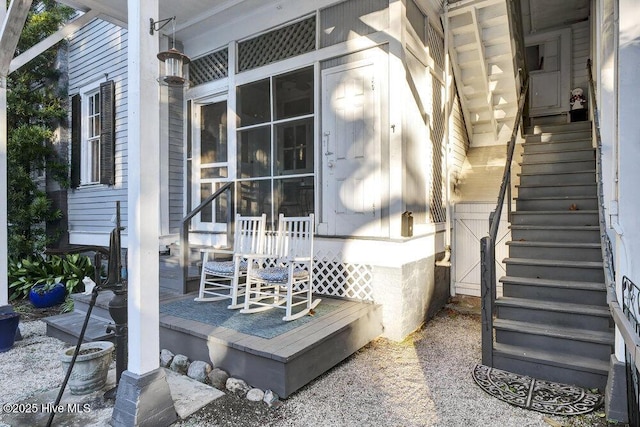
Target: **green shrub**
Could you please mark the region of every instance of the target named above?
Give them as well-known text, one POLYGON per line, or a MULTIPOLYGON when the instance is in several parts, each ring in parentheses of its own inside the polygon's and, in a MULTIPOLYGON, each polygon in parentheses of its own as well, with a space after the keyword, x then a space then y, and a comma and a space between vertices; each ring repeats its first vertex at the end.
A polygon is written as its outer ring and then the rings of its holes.
POLYGON ((32 287, 38 284, 43 284, 51 286, 56 283, 64 283, 68 294, 84 290, 82 281, 85 276, 94 277, 94 268, 88 256, 77 254, 72 254, 61 257, 56 255, 43 257, 42 256, 28 257, 19 261, 10 260, 8 264, 10 300, 27 297, 32 287))

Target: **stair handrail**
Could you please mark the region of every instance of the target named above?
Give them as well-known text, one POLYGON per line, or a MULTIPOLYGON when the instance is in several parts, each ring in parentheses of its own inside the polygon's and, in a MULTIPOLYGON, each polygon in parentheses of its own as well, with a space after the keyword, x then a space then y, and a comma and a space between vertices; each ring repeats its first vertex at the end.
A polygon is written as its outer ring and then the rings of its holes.
MULTIPOLYGON (((493 367, 493 316, 496 293, 495 248, 500 220, 507 189, 511 187, 511 166, 519 129, 522 123, 523 113, 530 79, 526 76, 519 96, 518 107, 510 139, 508 143, 506 161, 498 197, 496 208, 490 215, 489 220, 490 227, 489 234, 481 239, 481 295, 482 317, 482 363, 487 366, 493 367)), ((508 207, 510 215, 511 205, 511 200, 509 200, 508 207)))
POLYGON ((587 65, 593 120, 592 124, 596 141, 596 167, 598 200, 599 226, 606 292, 607 292, 607 301, 615 323, 628 351, 632 354, 636 369, 640 370, 640 336, 626 315, 617 296, 616 289, 615 269, 613 257, 612 243, 606 230, 606 222, 603 183, 602 160, 602 143, 599 120, 599 111, 597 105, 595 85, 592 73, 592 62, 589 58, 587 65))
POLYGON ((234 182, 230 181, 222 186, 217 190, 206 198, 183 218, 181 222, 180 237, 180 246, 181 250, 180 263, 183 278, 182 285, 182 292, 187 294, 187 284, 189 277, 188 273, 189 267, 190 250, 189 237, 191 220, 216 199, 225 192, 229 194, 227 206, 227 217, 228 221, 227 228, 227 242, 231 242, 233 233, 233 197, 233 188, 234 182))

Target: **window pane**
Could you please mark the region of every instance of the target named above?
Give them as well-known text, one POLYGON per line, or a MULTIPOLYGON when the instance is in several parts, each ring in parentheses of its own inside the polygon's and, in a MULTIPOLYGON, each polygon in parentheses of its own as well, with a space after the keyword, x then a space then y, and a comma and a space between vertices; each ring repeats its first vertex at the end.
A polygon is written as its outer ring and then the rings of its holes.
MULTIPOLYGON (((200 215, 200 221, 204 223, 211 223, 213 219, 212 208, 211 204, 201 210, 200 215)), ((201 194, 200 203, 212 194, 211 184, 207 183, 208 184, 201 184, 200 188, 201 194)))
MULTIPOLYGON (((215 214, 216 212, 215 221, 217 223, 222 223, 227 224, 227 217, 228 195, 228 189, 216 199, 213 203, 215 203, 215 214)), ((226 183, 222 182, 215 185, 216 190, 217 190, 226 183)))
POLYGON ((305 216, 314 212, 314 182, 313 177, 305 177, 301 178, 296 178, 278 179, 274 181, 274 190, 275 212, 284 214, 287 216, 305 216))
POLYGON ((93 140, 89 142, 90 158, 91 169, 90 178, 91 182, 99 182, 100 178, 100 147, 99 140, 93 140))
POLYGON ((254 83, 239 86, 237 90, 237 107, 239 122, 237 127, 243 127, 266 122, 271 120, 270 107, 270 86, 269 79, 265 79, 254 83))
POLYGON ((242 215, 249 216, 258 216, 263 213, 267 214, 268 221, 271 222, 271 203, 272 199, 271 194, 271 179, 263 180, 241 181, 237 185, 239 191, 237 211, 242 215))
POLYGON ((238 178, 244 178, 270 176, 271 172, 271 160, 270 127, 268 126, 239 132, 238 143, 238 153, 237 158, 238 178))
POLYGON ((275 98, 276 120, 303 115, 313 114, 313 68, 310 67, 305 69, 274 78, 275 84, 275 98))
POLYGON ((201 169, 201 179, 209 179, 224 178, 228 177, 228 167, 206 167, 201 169))
POLYGON ((205 163, 227 162, 227 102, 220 102, 201 107, 201 163, 205 163))
POLYGON ((313 142, 313 118, 306 119, 282 124, 276 126, 276 149, 278 160, 276 167, 276 175, 285 175, 307 173, 313 172, 314 157, 313 142))

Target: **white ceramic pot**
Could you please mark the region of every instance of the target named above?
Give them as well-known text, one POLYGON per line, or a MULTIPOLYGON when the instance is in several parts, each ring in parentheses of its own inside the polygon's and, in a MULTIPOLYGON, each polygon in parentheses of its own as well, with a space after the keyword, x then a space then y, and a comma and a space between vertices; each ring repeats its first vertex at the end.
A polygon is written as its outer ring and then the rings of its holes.
MULTIPOLYGON (((105 386, 108 372, 111 361, 114 344, 107 341, 96 341, 82 344, 71 374, 68 382, 68 386, 72 394, 78 395, 91 393, 100 389, 105 386)), ((75 346, 64 350, 61 357, 64 372, 66 372, 71 361, 75 350, 75 346)))

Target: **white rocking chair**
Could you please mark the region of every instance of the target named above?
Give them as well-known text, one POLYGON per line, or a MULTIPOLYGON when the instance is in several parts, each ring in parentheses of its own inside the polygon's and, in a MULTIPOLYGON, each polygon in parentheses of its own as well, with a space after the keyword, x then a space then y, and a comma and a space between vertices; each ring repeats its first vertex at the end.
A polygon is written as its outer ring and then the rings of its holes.
POLYGON ((239 297, 245 295, 244 284, 239 281, 247 274, 247 256, 254 254, 260 254, 264 251, 266 215, 256 217, 248 217, 236 215, 233 250, 219 249, 205 251, 203 258, 199 292, 194 301, 215 301, 230 299, 229 310, 242 307, 238 302, 239 297), (214 260, 217 253, 232 255, 232 259, 227 261, 214 260))
POLYGON ((312 300, 314 214, 307 217, 286 217, 280 213, 275 239, 274 250, 271 254, 247 257, 248 261, 244 307, 240 313, 253 313, 279 307, 287 312, 282 320, 288 321, 297 319, 307 314, 320 303, 320 299, 312 300), (294 314, 291 309, 299 305, 305 305, 303 309, 294 314))

